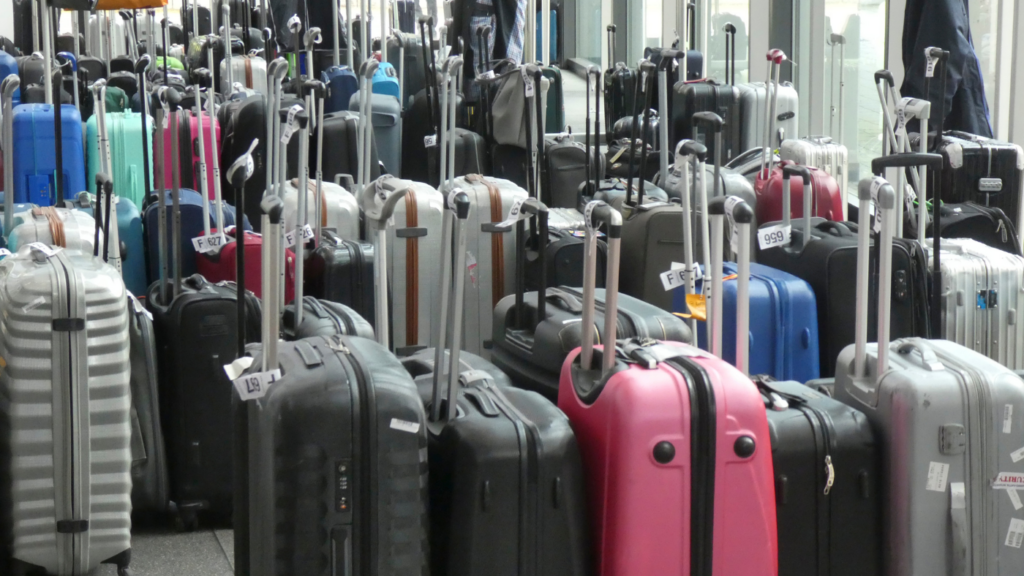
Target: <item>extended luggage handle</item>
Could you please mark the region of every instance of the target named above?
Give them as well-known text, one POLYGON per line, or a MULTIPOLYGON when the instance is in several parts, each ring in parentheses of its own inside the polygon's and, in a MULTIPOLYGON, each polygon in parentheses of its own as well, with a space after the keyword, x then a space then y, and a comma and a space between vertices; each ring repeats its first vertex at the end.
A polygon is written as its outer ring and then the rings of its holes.
POLYGON ((324 114, 326 102, 327 88, 323 81, 311 80, 306 83, 306 89, 312 92, 311 98, 315 99, 317 104, 315 108, 317 137, 317 159, 315 173, 316 185, 315 200, 315 219, 314 246, 319 246, 323 229, 323 174, 322 170, 323 158, 323 146, 324 114))
MULTIPOLYGON (((517 329, 523 330, 538 326, 546 318, 547 282, 547 251, 543 248, 549 234, 548 222, 549 214, 548 208, 539 199, 528 196, 520 208, 523 213, 531 215, 534 220, 533 229, 537 231, 536 236, 538 243, 539 258, 537 264, 540 272, 537 302, 537 314, 532 325, 527 317, 524 295, 526 290, 525 270, 526 262, 526 220, 520 220, 516 224, 516 252, 515 299, 514 308, 515 320, 514 324, 517 329)), ((484 225, 487 232, 492 231, 492 225, 484 225)))
MULTIPOLYGON (((524 98, 526 109, 524 117, 526 131, 527 151, 527 189, 530 196, 541 199, 541 173, 544 160, 544 134, 543 101, 544 96, 542 67, 535 64, 525 64, 524 69, 525 75, 524 82, 532 81, 534 89, 533 101, 535 105, 531 114, 530 106, 530 98, 524 98), (531 125, 531 115, 536 129, 535 138, 531 125)), ((546 237, 537 245, 542 246, 546 241, 546 237)))
POLYGON ((735 86, 736 56, 736 39, 737 29, 733 23, 729 22, 722 27, 725 34, 725 83, 731 85, 735 86))
POLYGON ((451 422, 457 415, 457 395, 464 306, 461 305, 464 297, 465 284, 466 235, 465 230, 470 208, 470 198, 461 188, 454 188, 446 199, 442 245, 442 275, 439 317, 439 339, 434 351, 434 363, 431 420, 435 422, 441 419, 441 383, 448 374, 448 392, 446 420, 451 422), (449 308, 452 312, 452 336, 448 363, 445 363, 449 308), (451 219, 455 220, 455 239, 453 247, 451 219))
POLYGON ((718 198, 720 191, 720 177, 722 162, 722 138, 721 134, 724 124, 723 119, 717 114, 707 111, 695 113, 691 119, 695 129, 702 125, 707 125, 712 132, 714 154, 713 159, 714 171, 713 198, 718 198))
MULTIPOLYGON (((245 231, 240 225, 236 230, 236 249, 235 253, 236 267, 237 302, 238 346, 237 354, 239 358, 245 354, 246 314, 245 249, 245 231)), ((226 173, 227 178, 235 192, 235 203, 236 213, 244 218, 245 210, 245 196, 244 191, 245 185, 254 172, 254 164, 252 158, 252 153, 260 141, 255 138, 250 145, 249 149, 229 166, 226 173)))
MULTIPOLYGON (((664 111, 669 110, 668 89, 668 71, 682 59, 684 69, 686 52, 678 50, 662 50, 661 55, 661 60, 658 67, 658 94, 659 110, 664 111)), ((660 154, 659 161, 660 182, 667 182, 669 170, 669 160, 667 152, 669 148, 670 132, 671 121, 659 122, 659 129, 658 133, 660 154)), ((685 79, 685 69, 683 75, 685 79)))
MULTIPOLYGON (((647 127, 650 121, 650 110, 655 77, 657 66, 648 60, 644 60, 639 65, 640 77, 637 82, 638 92, 642 89, 645 94, 641 125, 640 140, 641 144, 640 173, 637 202, 633 205, 632 198, 633 181, 635 166, 636 145, 637 137, 637 114, 634 114, 630 145, 630 157, 625 206, 642 205, 643 199, 645 178, 644 171, 648 157, 645 136, 647 127)), ((640 101, 639 94, 637 94, 636 102, 640 101)))
POLYGON ((359 192, 359 204, 367 221, 376 223, 376 236, 373 240, 374 252, 377 256, 374 267, 375 321, 375 329, 378 343, 387 348, 390 342, 387 291, 388 284, 387 247, 387 237, 389 222, 393 216, 397 205, 409 192, 409 188, 392 189, 389 184, 394 178, 383 176, 376 180, 374 186, 365 186, 359 192))
MULTIPOLYGON (((859 205, 856 292, 855 355, 853 370, 853 376, 855 380, 868 378, 866 350, 868 323, 870 222, 872 201, 877 203, 878 217, 881 221, 881 231, 879 237, 879 272, 878 317, 876 382, 880 381, 887 368, 890 327, 893 228, 892 213, 895 206, 896 197, 891 185, 881 176, 861 180, 858 187, 859 205)), ((880 173, 887 167, 900 167, 911 165, 913 159, 906 157, 915 155, 900 155, 885 157, 898 159, 887 166, 873 163, 873 172, 880 173)))
MULTIPOLYGON (((180 94, 174 89, 163 85, 152 95, 155 112, 155 125, 156 129, 154 153, 162 161, 154 163, 155 176, 158 187, 156 191, 158 216, 158 250, 160 281, 159 285, 161 302, 166 305, 169 301, 167 292, 168 286, 167 280, 171 277, 172 271, 168 255, 167 222, 165 188, 164 136, 163 135, 165 119, 175 118, 175 125, 168 128, 172 131, 171 136, 172 160, 171 165, 173 194, 176 202, 177 192, 180 181, 179 166, 176 141, 176 111, 180 104, 180 94)), ((176 253, 180 250, 175 248, 176 253)))
MULTIPOLYGON (((890 71, 884 69, 875 72, 874 76, 876 88, 883 115, 883 148, 882 155, 886 156, 901 151, 896 136, 894 121, 889 109, 890 101, 895 104, 901 101, 898 93, 895 88, 894 77, 890 71)), ((910 171, 911 178, 915 189, 920 190, 920 180, 916 171, 910 171)), ((902 236, 901 230, 897 229, 897 236, 902 236)), ((902 189, 898 184, 897 193, 902 189)), ((901 219, 896 224, 901 225, 901 219)))
POLYGON ((592 197, 596 192, 599 180, 600 162, 592 151, 591 144, 591 114, 590 95, 592 90, 595 96, 593 127, 595 144, 599 140, 600 126, 600 94, 602 90, 602 85, 601 81, 602 75, 601 69, 597 66, 591 66, 587 73, 587 113, 585 137, 585 145, 587 153, 586 161, 586 178, 581 194, 586 197, 592 197), (595 79, 591 85, 592 75, 595 79), (594 155, 593 162, 591 156, 594 155))
MULTIPOLYGON (((81 111, 79 89, 78 84, 79 80, 78 71, 78 63, 73 53, 62 51, 57 54, 57 60, 61 67, 70 66, 73 88, 72 87, 74 103, 76 110, 81 111)), ((145 92, 140 85, 140 94, 145 92)))
MULTIPOLYGON (((582 343, 580 358, 582 369, 586 371, 592 368, 595 330, 594 328, 596 314, 597 238, 597 231, 601 224, 605 226, 608 247, 606 273, 604 344, 605 348, 602 354, 602 374, 612 369, 615 362, 616 331, 618 318, 618 286, 621 249, 621 238, 622 218, 621 214, 603 201, 596 200, 588 203, 584 211, 585 224, 583 306, 580 334, 582 343)), ((539 304, 545 300, 538 298, 538 310, 542 310, 539 304)))
MULTIPOLYGON (((93 84, 94 101, 99 103, 96 113, 97 123, 98 149, 101 170, 109 176, 112 172, 112 162, 110 145, 106 122, 105 97, 107 83, 102 78, 93 84)), ((117 227, 109 228, 109 219, 104 224, 105 248, 104 261, 111 261, 116 270, 121 273, 121 263, 120 246, 117 227)), ((61 123, 58 116, 56 120, 55 138, 58 143, 57 152, 57 173, 56 180, 62 184, 58 189, 58 204, 63 205, 63 187, 62 156, 60 144, 61 134, 59 127, 61 123)), ((114 203, 113 199, 100 197, 102 190, 97 187, 97 207, 93 215, 99 215, 101 210, 101 204, 104 200, 110 204, 114 203)), ((93 246, 99 246, 98 229, 93 246)))
MULTIPOLYGON (((264 215, 261 228, 264 232, 264 245, 262 253, 262 289, 265 310, 262 316, 262 334, 261 338, 263 347, 262 369, 263 373, 278 368, 278 344, 280 328, 280 306, 281 296, 278 292, 280 288, 281 260, 278 256, 283 246, 282 236, 284 204, 281 198, 272 194, 266 194, 261 202, 261 209, 264 215)), ((296 302, 296 307, 302 307, 302 302, 296 302)), ((243 298, 240 292, 239 299, 243 298)))
POLYGON ((442 192, 446 189, 451 190, 454 184, 455 160, 455 140, 453 136, 456 128, 457 92, 461 72, 464 61, 461 56, 452 56, 445 61, 442 67, 442 79, 440 95, 441 118, 439 148, 440 146, 440 173, 439 188, 442 192))
POLYGON ((303 301, 305 248, 304 229, 308 219, 307 206, 309 170, 308 168, 310 115, 311 97, 314 90, 313 86, 303 82, 299 82, 299 95, 304 101, 304 108, 295 115, 294 119, 299 131, 299 156, 298 160, 299 180, 296 190, 297 200, 297 210, 294 233, 295 269, 295 282, 294 286, 295 294, 295 328, 302 324, 304 308, 303 301))
POLYGON ((7 191, 4 196, 4 230, 8 235, 13 227, 14 195, 13 144, 13 95, 20 85, 20 80, 17 74, 6 76, 0 83, 0 95, 2 95, 3 125, 2 141, 3 145, 2 149, 4 165, 8 167, 4 172, 4 190, 7 191))
POLYGON ((736 301, 737 305, 736 349, 735 366, 745 374, 749 373, 749 320, 750 230, 754 217, 753 209, 741 198, 734 196, 718 197, 711 200, 708 207, 712 230, 711 279, 712 287, 711 294, 710 333, 711 353, 723 359, 722 329, 723 321, 723 276, 724 228, 726 217, 738 228, 739 244, 737 267, 738 280, 736 301))
POLYGON ((288 70, 288 61, 282 57, 278 57, 267 65, 268 85, 266 124, 268 139, 268 159, 266 169, 267 187, 266 194, 281 195, 280 182, 283 178, 278 174, 284 174, 280 164, 283 160, 281 139, 282 129, 279 120, 282 98, 282 85, 288 70))
POLYGON ((303 46, 305 47, 306 57, 305 61, 307 69, 306 79, 314 79, 313 68, 313 56, 315 46, 322 43, 322 37, 321 28, 317 27, 312 27, 306 30, 303 40, 303 46))
MULTIPOLYGON (((151 161, 147 122, 150 109, 150 103, 149 98, 140 96, 140 102, 142 106, 141 115, 143 162, 144 191, 148 194, 152 189, 151 175, 150 171, 151 161)), ((149 94, 146 90, 146 71, 150 65, 151 61, 149 54, 144 54, 135 61, 134 72, 139 81, 139 95, 149 94)), ((76 102, 77 104, 77 88, 76 91, 76 102)))
POLYGON ((778 94, 781 82, 781 64, 788 59, 785 53, 780 49, 770 49, 766 55, 769 76, 766 80, 766 93, 765 106, 766 122, 763 143, 762 162, 759 174, 766 181, 774 168, 775 155, 771 140, 771 136, 775 131, 778 107, 778 94))
MULTIPOLYGON (((899 170, 895 189, 897 201, 896 237, 903 237, 903 220, 905 204, 905 175, 908 171, 913 177, 915 188, 920 197, 917 215, 918 241, 924 246, 925 240, 927 189, 927 170, 922 166, 919 170, 899 170)), ((909 136, 906 131, 906 123, 914 119, 918 119, 923 133, 927 134, 928 130, 929 118, 931 114, 931 102, 925 99, 907 98, 901 99, 897 105, 897 120, 898 124, 894 129, 897 144, 894 153, 909 153, 909 136)), ((918 153, 926 153, 927 138, 920 138, 918 153)))
POLYGON ((357 188, 362 189, 368 187, 371 171, 372 121, 372 97, 371 92, 373 76, 379 67, 379 63, 374 58, 369 58, 361 64, 359 72, 360 115, 358 127, 358 134, 361 144, 358 150, 357 157, 359 164, 357 174, 357 188))
MULTIPOLYGON (((222 22, 227 23, 222 27, 223 35, 222 41, 225 48, 224 62, 225 69, 224 80, 226 80, 226 86, 222 89, 226 95, 230 95, 234 85, 234 75, 232 66, 233 54, 231 47, 231 32, 229 23, 231 22, 230 7, 231 0, 224 0, 221 6, 221 14, 222 22)), ((214 59, 210 59, 210 65, 213 66, 214 59)))
POLYGON ((830 103, 829 101, 830 114, 829 135, 834 137, 835 133, 833 126, 837 117, 839 117, 839 135, 837 140, 840 144, 844 143, 844 124, 840 115, 845 105, 845 78, 844 73, 846 40, 844 36, 836 33, 831 33, 829 40, 829 44, 831 48, 831 58, 832 62, 830 80, 830 86, 834 89, 830 91, 830 103), (839 107, 837 108, 834 103, 835 95, 835 79, 836 69, 835 52, 836 46, 840 46, 839 73, 839 107))
MULTIPOLYGON (((212 86, 210 69, 205 68, 199 68, 192 71, 193 82, 193 113, 197 122, 197 144, 198 163, 193 169, 193 174, 199 185, 197 187, 202 197, 202 208, 204 231, 206 237, 212 236, 210 221, 211 212, 209 200, 205 136, 203 128, 202 99, 202 88, 208 85, 212 86)), ((215 137, 211 117, 211 136, 215 137)))
POLYGON ((791 180, 792 176, 798 176, 802 179, 803 185, 802 243, 801 248, 805 248, 810 240, 812 201, 814 194, 813 181, 810 169, 804 166, 793 164, 782 165, 783 221, 783 226, 791 226, 792 211, 791 200, 791 180))
MULTIPOLYGON (((696 294, 696 279, 692 241, 694 237, 692 229, 693 212, 691 203, 690 176, 689 168, 691 159, 696 159, 698 164, 695 173, 699 177, 703 171, 702 166, 707 154, 707 150, 705 146, 695 141, 687 139, 679 142, 676 146, 674 160, 674 165, 679 173, 682 186, 681 195, 684 260, 686 271, 685 294, 696 294)), ((702 205, 702 214, 707 214, 706 207, 706 194, 704 190, 697 190, 697 194, 704 198, 702 205)), ((691 329, 696 331, 696 319, 690 319, 691 329)), ((708 227, 704 225, 705 233, 708 227)))
MULTIPOLYGON (((54 188, 57 196, 55 205, 63 205, 65 196, 63 170, 63 133, 62 110, 63 106, 61 102, 60 94, 63 76, 58 66, 46 77, 51 79, 53 94, 54 131, 55 149, 55 165, 54 188)), ((107 169, 109 174, 109 155, 107 169)))

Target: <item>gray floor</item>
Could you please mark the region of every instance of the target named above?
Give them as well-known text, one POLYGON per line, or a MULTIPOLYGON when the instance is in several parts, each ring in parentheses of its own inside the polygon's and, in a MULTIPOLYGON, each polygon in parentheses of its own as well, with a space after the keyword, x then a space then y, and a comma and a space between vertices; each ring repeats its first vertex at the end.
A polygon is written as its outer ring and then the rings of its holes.
MULTIPOLYGON (((202 530, 197 532, 187 533, 144 531, 133 535, 131 572, 135 576, 233 576, 233 534, 231 530, 202 530)), ((102 566, 89 576, 116 576, 116 569, 112 566, 102 566)))

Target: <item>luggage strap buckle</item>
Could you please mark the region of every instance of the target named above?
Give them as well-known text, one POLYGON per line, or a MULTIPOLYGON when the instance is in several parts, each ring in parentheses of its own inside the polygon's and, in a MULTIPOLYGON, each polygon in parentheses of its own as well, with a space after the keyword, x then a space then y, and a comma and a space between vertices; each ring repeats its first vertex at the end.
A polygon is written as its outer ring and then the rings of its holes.
POLYGON ((89 528, 89 520, 61 520, 57 522, 57 532, 63 534, 77 534, 86 532, 89 528))

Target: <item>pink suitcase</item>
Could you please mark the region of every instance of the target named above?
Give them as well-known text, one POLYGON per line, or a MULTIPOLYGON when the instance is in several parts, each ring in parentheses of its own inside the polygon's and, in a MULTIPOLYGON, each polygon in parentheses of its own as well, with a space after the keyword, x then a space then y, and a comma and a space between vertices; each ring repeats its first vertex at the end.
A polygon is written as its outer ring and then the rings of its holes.
MULTIPOLYGON (((622 341, 615 357, 604 357, 602 349, 587 341, 565 361, 561 377, 558 404, 568 416, 580 445, 588 486, 598 576, 673 575, 714 576, 775 576, 777 572, 777 542, 775 500, 769 431, 763 401, 755 385, 743 372, 699 349, 679 343, 644 341, 622 341)), ((608 224, 607 295, 616 294, 619 259, 618 214, 602 206, 592 212, 608 224)), ((584 325, 593 323, 594 257, 585 260, 584 325)), ((710 208, 717 231, 711 238, 722 238, 725 200, 715 199, 710 208)), ((748 236, 753 213, 742 201, 733 211, 748 236)), ((615 319, 616 297, 606 297, 606 318, 615 319)), ((615 335, 615 322, 607 323, 604 334, 615 335)), ((585 254, 591 254, 592 236, 586 236, 585 254)), ((738 346, 737 359, 745 358, 746 346, 738 346)), ((720 269, 722 243, 717 241, 716 251, 720 269)), ((749 269, 749 250, 739 263, 749 269)), ((740 247, 750 243, 741 236, 740 247)))
MULTIPOLYGON (((188 155, 191 164, 181 164, 181 187, 201 191, 200 187, 195 175, 198 171, 199 161, 197 141, 198 137, 197 120, 194 114, 188 111, 180 111, 189 119, 187 139, 185 132, 186 124, 179 119, 180 141, 182 147, 188 146, 188 151, 180 149, 180 156, 188 155)), ((214 189, 215 178, 213 168, 213 148, 210 143, 211 125, 211 117, 204 111, 203 118, 205 159, 207 168, 207 195, 210 199, 214 199, 214 189)), ((164 130, 165 185, 169 190, 172 186, 170 165, 171 157, 170 130, 164 130)), ((217 151, 221 150, 221 128, 214 118, 213 123, 217 140, 217 151)))

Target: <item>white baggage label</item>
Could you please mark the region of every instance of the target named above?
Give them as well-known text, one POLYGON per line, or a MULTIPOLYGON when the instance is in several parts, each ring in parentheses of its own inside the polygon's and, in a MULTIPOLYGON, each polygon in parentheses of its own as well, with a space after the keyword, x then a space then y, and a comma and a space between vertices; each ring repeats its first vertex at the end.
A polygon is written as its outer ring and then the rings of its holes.
POLYGON ((396 418, 392 418, 390 424, 390 428, 404 432, 415 434, 420 430, 420 423, 407 421, 396 418))
POLYGON ((927 61, 926 68, 926 77, 930 78, 934 77, 935 69, 937 61, 938 60, 926 54, 927 61))
POLYGON ((298 104, 294 104, 289 110, 287 117, 287 123, 280 139, 281 143, 286 145, 289 143, 290 139, 297 128, 295 122, 295 118, 298 112, 302 110, 302 105, 298 104))
POLYGON ((1012 461, 1016 463, 1024 459, 1024 448, 1020 448, 1010 454, 1012 461))
POLYGON ((275 370, 253 374, 243 376, 234 380, 233 383, 238 392, 241 399, 245 401, 262 398, 266 393, 270 385, 280 379, 281 375, 279 368, 275 370))
POLYGON ((200 253, 211 253, 219 251, 221 247, 227 243, 227 238, 219 233, 215 235, 197 237, 192 239, 192 242, 196 251, 200 253))
POLYGON ((995 489, 1024 489, 1024 472, 1000 472, 993 483, 992 488, 995 489))
POLYGON ((56 247, 52 247, 40 242, 34 242, 27 245, 31 248, 37 250, 41 252, 47 256, 47 258, 51 257, 57 254, 62 248, 56 247))
POLYGON ((424 145, 428 148, 437 146, 437 134, 433 134, 424 137, 424 145))
POLYGON ((1015 510, 1019 510, 1024 506, 1016 489, 1008 489, 1006 491, 1013 505, 1015 510))
POLYGON ((949 463, 929 462, 928 478, 926 486, 926 490, 931 491, 942 492, 946 491, 947 480, 949 471, 949 463))
POLYGON ((1009 547, 1020 549, 1024 541, 1024 520, 1014 518, 1010 520, 1009 530, 1006 538, 1005 545, 1009 547))
POLYGON ((532 98, 534 95, 535 88, 533 84, 533 79, 527 74, 527 70, 525 66, 521 68, 524 85, 524 93, 526 98, 532 98))
MULTIPOLYGON (((289 248, 295 246, 296 243, 295 238, 295 229, 285 233, 285 245, 289 248)), ((303 240, 309 240, 314 237, 314 233, 310 225, 306 224, 302 231, 303 240)))
POLYGON ((883 212, 877 208, 878 202, 878 192, 882 186, 888 183, 884 178, 876 176, 872 182, 871 189, 872 206, 874 207, 875 220, 873 226, 873 232, 880 234, 881 232, 881 219, 880 214, 883 212))
MULTIPOLYGON (((687 277, 685 264, 673 262, 670 270, 662 273, 660 277, 665 291, 669 291, 679 287, 686 283, 687 277)), ((702 272, 699 265, 694 263, 693 267, 694 277, 694 282, 702 279, 702 272)))
POLYGON ((791 241, 791 225, 784 225, 780 224, 758 230, 758 240, 760 248, 763 250, 774 247, 782 247, 790 245, 791 241))
POLYGON ((736 196, 731 196, 726 199, 725 206, 725 211, 730 232, 730 244, 733 250, 739 251, 739 231, 733 217, 733 209, 743 200, 736 196))
POLYGON ((1003 426, 1002 430, 1004 434, 1011 434, 1012 429, 1013 404, 1006 404, 1004 409, 1004 413, 1003 426))
POLYGON ((508 215, 505 220, 495 226, 496 228, 505 229, 509 228, 518 221, 528 218, 530 215, 522 211, 522 206, 527 199, 525 198, 518 198, 513 202, 508 215))
POLYGON ((1 249, 0 250, 0 258, 4 257, 9 256, 12 254, 9 249, 3 248, 1 249))

